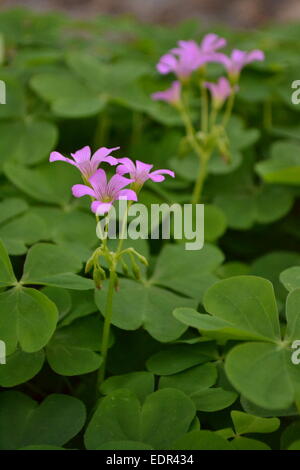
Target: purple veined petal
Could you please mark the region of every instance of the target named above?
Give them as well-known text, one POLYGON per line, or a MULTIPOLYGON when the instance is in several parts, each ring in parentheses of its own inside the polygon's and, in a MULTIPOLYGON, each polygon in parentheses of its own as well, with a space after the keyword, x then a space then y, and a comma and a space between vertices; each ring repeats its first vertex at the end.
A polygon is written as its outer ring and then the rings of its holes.
POLYGON ((206 35, 205 35, 202 41, 200 46, 203 52, 207 52, 209 53, 226 46, 227 42, 226 39, 220 37, 214 33, 210 33, 206 35))
POLYGON ((92 197, 96 198, 96 195, 93 189, 88 186, 81 184, 77 184, 72 187, 72 192, 75 197, 79 198, 83 196, 88 195, 92 197))
POLYGON ((207 33, 202 40, 200 46, 201 48, 205 53, 208 49, 210 52, 212 44, 214 43, 217 38, 217 35, 214 33, 207 33))
POLYGON ((93 165, 105 161, 111 164, 111 165, 115 165, 117 163, 117 159, 109 155, 112 152, 120 149, 120 147, 110 148, 104 147, 102 147, 96 151, 93 155, 91 159, 91 162, 93 165), (107 159, 109 158, 110 160, 107 159))
POLYGON ((138 160, 136 160, 136 166, 137 176, 141 173, 145 174, 144 173, 148 174, 151 169, 153 168, 153 164, 147 164, 138 160))
POLYGON ((166 54, 162 56, 159 62, 156 67, 158 71, 162 74, 167 74, 171 72, 171 71, 175 71, 177 67, 177 59, 171 54, 166 54))
POLYGON ((193 56, 201 52, 199 47, 197 43, 193 40, 182 40, 178 41, 178 47, 171 50, 172 54, 177 54, 179 57, 184 56, 188 56, 186 55, 193 56))
POLYGON ((218 86, 220 95, 223 99, 225 99, 232 93, 232 89, 229 82, 226 77, 221 77, 218 82, 218 86))
POLYGON ((116 170, 117 174, 122 175, 129 173, 128 167, 125 165, 119 165, 116 170))
POLYGON ((166 91, 158 91, 160 92, 155 92, 150 95, 151 99, 155 101, 169 101, 169 97, 166 91))
POLYGON ((149 174, 149 178, 153 181, 156 182, 160 182, 164 181, 165 177, 162 175, 166 174, 174 178, 175 177, 175 173, 173 171, 165 169, 160 169, 162 170, 157 170, 149 174))
POLYGON ((103 215, 109 211, 113 205, 112 202, 106 203, 99 201, 93 201, 91 204, 91 210, 97 215, 103 215))
POLYGON ((155 174, 157 175, 150 174, 149 176, 149 180, 150 179, 154 182, 161 182, 165 180, 165 177, 163 175, 155 174))
POLYGON ((234 49, 232 52, 231 56, 231 60, 236 63, 243 64, 246 58, 247 54, 246 52, 238 49, 234 49))
POLYGON ((128 173, 134 174, 136 170, 134 163, 129 158, 125 157, 126 158, 122 158, 118 159, 118 162, 121 164, 117 167, 116 172, 121 175, 128 173))
POLYGON ((55 152, 51 152, 49 160, 51 162, 58 161, 62 161, 67 162, 73 165, 74 166, 76 166, 76 164, 72 159, 64 157, 63 155, 58 152, 54 151, 55 152))
POLYGON ((180 102, 181 96, 181 85, 180 81, 174 81, 171 85, 169 89, 151 94, 151 98, 154 100, 160 100, 168 102, 172 104, 175 104, 180 102))
POLYGON ((135 201, 139 200, 138 199, 136 194, 135 191, 134 191, 130 189, 122 189, 124 190, 120 190, 116 199, 124 199, 135 201))
POLYGON ((107 181, 106 172, 102 169, 98 169, 89 179, 89 181, 93 188, 97 196, 97 197, 101 198, 101 196, 107 192, 107 181))
POLYGON ((72 156, 76 162, 77 163, 81 163, 87 161, 89 161, 91 156, 91 150, 89 146, 86 146, 81 149, 75 152, 76 153, 71 153, 72 156))
POLYGON ((118 159, 114 157, 110 156, 108 156, 103 159, 103 162, 110 164, 112 166, 114 166, 118 164, 118 159))
POLYGON ((232 62, 231 58, 230 58, 226 55, 222 53, 213 53, 211 57, 211 62, 216 62, 221 64, 227 69, 231 66, 232 62))
POLYGON ((111 195, 116 195, 120 190, 134 181, 133 179, 126 178, 119 174, 114 174, 110 180, 107 185, 107 193, 111 195))
POLYGON ((262 61, 265 59, 265 55, 264 55, 263 51, 259 50, 253 50, 247 54, 247 63, 249 63, 255 61, 262 61))

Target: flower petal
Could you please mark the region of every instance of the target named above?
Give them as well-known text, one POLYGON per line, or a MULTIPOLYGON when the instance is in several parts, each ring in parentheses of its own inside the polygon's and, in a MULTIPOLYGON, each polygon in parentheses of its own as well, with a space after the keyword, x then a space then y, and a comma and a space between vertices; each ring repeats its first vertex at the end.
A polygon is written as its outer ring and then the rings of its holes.
POLYGON ((124 190, 120 190, 118 194, 116 199, 125 199, 135 201, 139 200, 138 199, 136 194, 135 191, 134 191, 130 189, 122 189, 124 190))
POLYGON ((146 164, 138 160, 136 160, 136 164, 137 178, 140 173, 144 173, 148 174, 151 169, 153 168, 153 164, 146 164))
POLYGON ((94 153, 91 159, 91 163, 94 165, 95 164, 102 163, 100 162, 104 161, 112 165, 116 165, 119 161, 117 159, 109 155, 112 152, 120 149, 120 147, 110 148, 105 147, 101 147, 94 153))
POLYGON ((119 174, 115 174, 110 180, 108 183, 107 188, 107 192, 110 194, 115 194, 123 188, 129 184, 133 182, 133 180, 122 176, 119 174))
POLYGON ((249 63, 255 61, 262 61, 265 59, 265 55, 264 55, 263 51, 259 50, 252 50, 252 51, 248 53, 247 58, 247 63, 249 63))
POLYGON ((151 98, 156 101, 160 100, 168 102, 172 104, 176 104, 180 102, 181 88, 181 83, 178 81, 174 81, 169 89, 151 94, 151 98))
POLYGON ((220 48, 225 47, 227 42, 226 40, 213 33, 210 33, 205 36, 204 37, 201 43, 201 48, 203 52, 210 53, 215 51, 220 48))
POLYGON ((103 169, 99 169, 90 177, 89 181, 98 196, 99 197, 106 192, 107 184, 107 180, 106 173, 103 169))
POLYGON ((72 156, 76 162, 77 163, 81 163, 85 161, 89 161, 91 156, 91 150, 89 146, 86 146, 81 149, 75 152, 76 153, 71 153, 72 156))
POLYGON ((124 158, 117 159, 120 164, 117 168, 116 171, 118 174, 122 175, 128 173, 134 174, 136 170, 135 166, 132 160, 126 157, 124 158))
POLYGON ((54 151, 55 152, 51 152, 49 160, 50 162, 59 161, 64 161, 76 166, 76 164, 72 159, 64 157, 63 155, 58 152, 54 151))
POLYGON ((157 170, 149 174, 149 177, 152 181, 157 182, 161 182, 165 180, 165 178, 163 175, 163 174, 167 174, 174 178, 175 177, 175 173, 173 171, 164 169, 160 169, 162 170, 157 170))
POLYGON ((98 215, 103 215, 108 212, 111 208, 112 207, 112 203, 104 203, 100 201, 93 201, 91 205, 91 210, 98 215))
POLYGON ((163 74, 167 74, 171 72, 171 71, 175 71, 177 67, 177 60, 172 54, 168 53, 168 54, 163 55, 160 60, 156 67, 159 73, 163 74))
POLYGON ((73 186, 72 189, 73 196, 74 196, 78 198, 87 195, 94 197, 96 197, 96 195, 93 189, 88 186, 81 184, 77 184, 73 186))

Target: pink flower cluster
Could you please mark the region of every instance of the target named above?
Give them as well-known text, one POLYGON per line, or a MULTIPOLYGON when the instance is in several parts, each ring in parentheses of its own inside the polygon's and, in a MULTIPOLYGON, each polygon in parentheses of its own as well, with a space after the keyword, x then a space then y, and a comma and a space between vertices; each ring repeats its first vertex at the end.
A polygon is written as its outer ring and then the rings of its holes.
POLYGON ((164 75, 172 72, 177 76, 178 80, 173 82, 170 88, 164 91, 153 93, 151 96, 153 100, 162 100, 176 106, 180 103, 181 95, 181 84, 188 80, 193 72, 199 70, 209 62, 214 62, 222 64, 226 69, 229 79, 222 77, 217 84, 211 83, 204 84, 210 91, 215 104, 219 106, 236 88, 230 84, 234 84, 238 81, 242 68, 253 61, 264 61, 264 53, 260 50, 255 50, 247 52, 236 49, 233 50, 230 56, 218 51, 226 45, 226 40, 212 33, 205 36, 199 45, 194 40, 186 41, 179 41, 177 48, 171 49, 169 53, 163 55, 157 65, 157 70, 164 75))
POLYGON ((58 161, 63 161, 77 167, 81 174, 86 184, 77 184, 72 187, 72 192, 75 197, 81 197, 87 195, 92 197, 91 210, 98 215, 103 215, 109 211, 116 200, 123 199, 137 201, 137 194, 145 182, 149 179, 155 182, 162 182, 165 178, 165 174, 175 177, 174 171, 164 169, 152 171, 153 165, 144 163, 137 160, 135 163, 128 158, 116 158, 110 155, 111 152, 119 149, 119 147, 109 149, 105 147, 100 148, 92 155, 90 147, 86 146, 71 155, 73 159, 65 157, 58 152, 51 152, 49 162, 58 161), (116 172, 108 182, 105 170, 98 168, 102 162, 108 163, 109 165, 116 166, 116 172), (123 177, 124 174, 129 174, 130 178, 123 177), (130 184, 132 188, 125 188, 130 184))

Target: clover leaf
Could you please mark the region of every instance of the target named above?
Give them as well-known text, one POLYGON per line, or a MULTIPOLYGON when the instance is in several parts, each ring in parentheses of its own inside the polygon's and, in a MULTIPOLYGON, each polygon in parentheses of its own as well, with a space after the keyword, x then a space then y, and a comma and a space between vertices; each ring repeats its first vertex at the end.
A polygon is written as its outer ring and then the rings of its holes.
POLYGON ((128 390, 121 389, 114 392, 102 399, 91 420, 87 428, 85 435, 85 444, 88 449, 96 449, 105 444, 116 441, 132 441, 139 442, 150 445, 153 449, 168 449, 173 443, 187 432, 192 421, 195 415, 195 409, 191 400, 182 391, 171 389, 160 390, 148 395, 142 407, 136 396, 128 390))
POLYGON ((82 402, 76 398, 67 395, 55 394, 50 395, 40 404, 24 394, 16 391, 10 391, 8 392, 2 392, 0 396, 0 449, 8 450, 12 449, 15 450, 30 445, 43 445, 60 446, 65 444, 80 431, 84 424, 86 416, 85 408, 82 402))

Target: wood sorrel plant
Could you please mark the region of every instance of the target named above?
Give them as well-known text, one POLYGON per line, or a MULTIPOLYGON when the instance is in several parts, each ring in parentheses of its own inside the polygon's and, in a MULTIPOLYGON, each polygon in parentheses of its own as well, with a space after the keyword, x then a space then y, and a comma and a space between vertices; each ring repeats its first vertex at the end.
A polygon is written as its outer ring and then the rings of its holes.
POLYGON ((193 40, 178 42, 178 46, 162 56, 157 66, 157 70, 162 74, 174 73, 178 80, 174 81, 169 89, 151 94, 152 99, 165 101, 174 106, 180 112, 185 128, 188 142, 199 159, 199 170, 193 192, 192 203, 198 203, 202 194, 203 185, 207 175, 207 168, 214 149, 218 149, 225 161, 230 162, 230 146, 226 131, 226 127, 232 113, 236 93, 238 89, 238 84, 241 71, 244 66, 254 61, 264 61, 264 53, 259 50, 254 50, 248 53, 237 49, 232 50, 231 57, 217 51, 226 45, 226 40, 212 33, 205 36, 200 45, 193 40), (188 95, 192 78, 195 78, 199 85, 201 104, 201 119, 200 130, 194 127, 189 107, 188 95), (226 68, 227 77, 220 77, 216 83, 207 82, 207 64, 213 62, 220 63, 226 68), (210 93, 211 99, 209 106, 207 89, 210 93))
POLYGON ((72 192, 75 197, 90 196, 91 200, 91 210, 95 213, 97 224, 100 217, 106 216, 104 227, 104 232, 101 237, 101 246, 97 247, 86 264, 85 273, 92 271, 95 288, 100 289, 103 281, 107 279, 106 271, 101 265, 101 259, 105 260, 109 273, 109 284, 104 314, 105 318, 101 346, 101 352, 103 360, 99 373, 99 381, 102 382, 105 376, 107 354, 109 345, 110 329, 113 311, 113 296, 118 287, 118 278, 117 269, 120 262, 124 274, 128 275, 130 271, 123 258, 125 254, 129 255, 132 274, 136 279, 140 279, 140 269, 138 263, 148 265, 148 260, 132 247, 123 249, 124 232, 126 221, 125 215, 116 251, 110 250, 107 243, 107 235, 109 219, 109 213, 115 201, 122 199, 127 200, 127 212, 132 202, 138 200, 138 195, 145 182, 149 179, 155 182, 163 182, 166 174, 175 177, 174 171, 164 169, 152 171, 153 165, 138 161, 134 162, 128 158, 122 158, 118 159, 110 155, 111 152, 119 149, 119 147, 109 149, 105 147, 100 148, 92 156, 90 147, 86 146, 73 154, 71 159, 65 157, 57 152, 52 152, 50 156, 50 162, 63 161, 77 167, 85 184, 77 184, 72 187, 72 192), (103 162, 107 163, 112 166, 116 166, 116 172, 108 182, 106 171, 98 166, 103 162), (130 178, 123 177, 128 173, 130 178))

